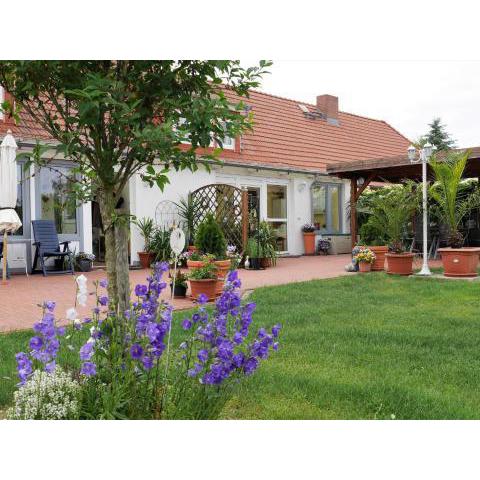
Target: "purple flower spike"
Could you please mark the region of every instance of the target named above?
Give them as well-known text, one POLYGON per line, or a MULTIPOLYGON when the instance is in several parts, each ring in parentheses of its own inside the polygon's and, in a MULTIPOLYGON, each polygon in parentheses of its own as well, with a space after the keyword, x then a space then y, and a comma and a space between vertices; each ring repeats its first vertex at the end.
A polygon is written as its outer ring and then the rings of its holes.
POLYGON ((276 338, 277 338, 282 327, 281 324, 277 324, 273 327, 272 328, 272 335, 276 338))
POLYGON ((205 349, 203 349, 199 351, 197 356, 200 361, 200 362, 205 363, 208 359, 209 354, 207 350, 205 349))
POLYGON ((140 344, 136 343, 132 345, 130 349, 130 354, 133 359, 139 359, 142 357, 143 353, 143 349, 140 344))
POLYGON ((82 367, 80 373, 86 376, 92 376, 96 375, 96 366, 94 363, 90 362, 84 362, 82 365, 82 367))
POLYGON ((183 320, 182 324, 182 328, 185 330, 189 330, 192 326, 192 322, 187 318, 183 320))
POLYGON ((46 301, 44 304, 44 306, 48 311, 53 312, 55 308, 56 304, 56 302, 52 301, 46 301))
POLYGON ((103 306, 106 306, 108 303, 108 297, 106 296, 102 296, 98 298, 99 303, 103 306))
POLYGON ((43 344, 43 341, 41 337, 35 336, 36 337, 32 337, 29 343, 30 348, 33 350, 38 351, 42 348, 43 344))
POLYGON ((198 299, 197 300, 198 304, 203 305, 207 303, 208 302, 208 298, 206 294, 202 293, 198 295, 198 299))
POLYGON ((139 297, 142 297, 147 295, 148 291, 148 287, 145 285, 141 284, 137 284, 135 287, 135 295, 139 297))
POLYGON ((101 281, 100 279, 99 285, 103 288, 107 288, 108 286, 108 281, 106 279, 102 279, 101 281))

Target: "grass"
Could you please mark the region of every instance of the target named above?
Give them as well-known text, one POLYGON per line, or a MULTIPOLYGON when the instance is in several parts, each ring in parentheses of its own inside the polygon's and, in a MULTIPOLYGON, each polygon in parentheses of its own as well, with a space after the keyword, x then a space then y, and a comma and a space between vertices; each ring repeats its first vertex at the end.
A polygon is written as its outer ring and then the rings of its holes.
MULTIPOLYGON (((398 419, 457 419, 480 418, 480 358, 479 283, 420 278, 398 278, 379 273, 373 273, 257 289, 251 297, 257 304, 255 326, 272 325, 278 321, 284 324, 281 339, 281 349, 262 365, 256 374, 248 379, 224 409, 223 417, 241 419, 389 419, 393 416, 398 419)), ((30 332, 14 332, 0 337, 0 408, 10 401, 14 385, 14 353, 26 347, 30 332)), ((176 318, 183 318, 184 313, 179 313, 176 318)))

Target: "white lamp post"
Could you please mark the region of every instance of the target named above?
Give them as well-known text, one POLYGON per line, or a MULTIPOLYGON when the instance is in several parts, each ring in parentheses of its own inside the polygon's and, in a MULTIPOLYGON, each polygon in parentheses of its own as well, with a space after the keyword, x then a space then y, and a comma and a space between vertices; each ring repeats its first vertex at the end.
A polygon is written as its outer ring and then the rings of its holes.
POLYGON ((423 216, 423 265, 421 270, 418 275, 427 276, 432 275, 428 265, 428 241, 427 237, 428 233, 427 196, 427 164, 433 150, 433 148, 431 144, 427 142, 419 152, 419 158, 416 157, 416 148, 411 145, 408 149, 408 157, 411 163, 415 163, 422 162, 422 172, 423 200, 422 204, 423 216))

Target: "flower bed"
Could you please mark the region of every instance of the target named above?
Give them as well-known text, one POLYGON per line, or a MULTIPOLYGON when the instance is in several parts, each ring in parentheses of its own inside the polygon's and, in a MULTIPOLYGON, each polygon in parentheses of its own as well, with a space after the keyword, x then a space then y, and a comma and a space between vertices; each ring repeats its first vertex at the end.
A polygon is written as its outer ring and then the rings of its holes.
MULTIPOLYGON (((250 330, 255 307, 254 303, 241 304, 239 292, 240 280, 236 271, 228 273, 222 294, 218 299, 212 312, 206 309, 206 295, 198 295, 196 312, 182 321, 182 339, 174 344, 170 339, 173 306, 160 299, 160 293, 168 286, 162 276, 169 269, 166 263, 157 264, 146 283, 135 286, 136 299, 124 313, 114 313, 103 290, 107 285, 104 280, 95 285, 96 305, 89 317, 80 319, 75 309, 69 309, 67 316, 72 323, 72 334, 67 336, 65 327, 58 326, 55 317, 55 302, 44 302, 41 320, 34 325, 34 336, 30 339, 28 351, 17 353, 17 371, 20 382, 13 411, 23 418, 45 418, 43 406, 49 399, 40 395, 35 415, 25 414, 19 401, 38 379, 40 372, 54 376, 61 372, 68 377, 62 381, 78 386, 78 394, 75 398, 74 408, 61 410, 61 418, 86 418, 90 419, 115 418, 216 418, 227 400, 242 379, 254 373, 261 362, 267 358, 272 350, 277 350, 280 325, 275 325, 269 332, 263 327, 255 333, 250 330), (78 350, 80 365, 57 365, 61 349, 78 350), (91 333, 87 341, 80 341, 81 330, 91 333)), ((87 292, 86 277, 77 277, 77 302, 85 305, 87 292)))

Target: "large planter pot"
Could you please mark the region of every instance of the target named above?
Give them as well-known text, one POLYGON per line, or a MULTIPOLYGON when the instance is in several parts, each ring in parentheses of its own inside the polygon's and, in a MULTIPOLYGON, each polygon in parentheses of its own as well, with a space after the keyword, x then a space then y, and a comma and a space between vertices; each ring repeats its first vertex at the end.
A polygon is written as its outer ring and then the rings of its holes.
POLYGON ((262 269, 261 268, 261 258, 249 258, 249 269, 256 270, 262 269))
POLYGON ((385 256, 388 251, 388 247, 386 246, 368 246, 367 248, 369 249, 375 254, 376 258, 372 265, 371 271, 383 271, 385 266, 385 256))
POLYGON ((171 292, 173 288, 174 299, 175 298, 184 298, 186 297, 187 287, 184 285, 178 285, 176 284, 174 290, 173 287, 173 283, 170 283, 170 288, 171 292))
POLYGON ((194 270, 200 268, 204 266, 204 262, 200 260, 187 260, 187 267, 192 270, 194 270))
POLYGON ((372 269, 372 264, 368 262, 359 262, 359 272, 364 273, 370 272, 372 269))
POLYGON ((138 253, 140 264, 143 269, 146 269, 150 268, 150 267, 153 262, 155 257, 153 253, 147 252, 138 252, 138 253))
POLYGON ((462 248, 441 248, 437 250, 441 255, 444 271, 444 275, 447 277, 476 277, 478 264, 479 262, 480 248, 470 247, 466 247, 462 248))
POLYGON ((413 261, 414 253, 403 253, 399 254, 393 253, 387 253, 385 256, 387 260, 387 273, 390 274, 405 275, 405 276, 413 274, 413 261))
POLYGON ((261 268, 268 268, 272 266, 272 263, 270 258, 261 258, 260 260, 260 264, 261 268))
POLYGON ((90 260, 86 259, 79 259, 77 260, 76 261, 76 270, 82 272, 90 272, 92 268, 92 263, 90 260))
POLYGON ((304 243, 304 247, 305 255, 314 255, 315 253, 315 232, 305 232, 303 233, 304 243))
POLYGON ((224 281, 229 271, 231 265, 231 261, 232 260, 229 259, 225 260, 220 260, 214 261, 214 263, 217 267, 217 271, 218 279, 217 283, 216 290, 217 295, 219 295, 223 292, 224 281))
POLYGON ((217 279, 207 279, 197 280, 189 279, 190 287, 190 291, 192 299, 197 299, 200 294, 205 294, 210 301, 214 300, 216 297, 217 279))

